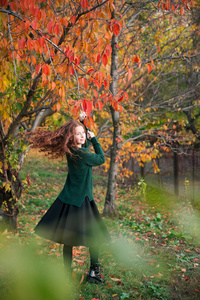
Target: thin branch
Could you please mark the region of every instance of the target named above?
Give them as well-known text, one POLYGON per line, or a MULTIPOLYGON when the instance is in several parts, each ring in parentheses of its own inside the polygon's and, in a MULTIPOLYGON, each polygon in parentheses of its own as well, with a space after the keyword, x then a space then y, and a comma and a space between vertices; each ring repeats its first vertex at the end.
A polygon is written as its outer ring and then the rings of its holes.
POLYGON ((7 26, 8 24, 8 30, 11 42, 11 48, 13 59, 14 70, 15 76, 15 82, 17 82, 17 74, 15 61, 14 54, 14 50, 13 41, 10 28, 9 14, 7 12, 7 17, 8 21, 7 26))

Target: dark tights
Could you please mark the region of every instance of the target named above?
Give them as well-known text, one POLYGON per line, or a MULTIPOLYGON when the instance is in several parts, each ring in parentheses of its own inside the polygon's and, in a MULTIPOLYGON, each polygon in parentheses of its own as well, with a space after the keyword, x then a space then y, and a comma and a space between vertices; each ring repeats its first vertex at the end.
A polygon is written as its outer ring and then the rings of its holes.
MULTIPOLYGON (((72 258, 72 246, 64 245, 63 250, 63 254, 64 264, 66 268, 71 268, 72 258)), ((90 262, 91 266, 97 263, 98 263, 99 249, 98 247, 89 247, 90 257, 90 262)))

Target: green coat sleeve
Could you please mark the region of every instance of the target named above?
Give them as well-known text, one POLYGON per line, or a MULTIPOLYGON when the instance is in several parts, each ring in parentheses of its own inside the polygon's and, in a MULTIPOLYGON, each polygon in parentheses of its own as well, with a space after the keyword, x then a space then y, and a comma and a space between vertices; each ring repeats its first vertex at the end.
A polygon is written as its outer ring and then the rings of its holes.
POLYGON ((105 157, 102 149, 100 144, 98 142, 95 136, 91 140, 92 143, 95 151, 95 153, 90 152, 87 148, 83 148, 80 150, 81 154, 80 154, 82 158, 83 159, 85 164, 92 167, 93 166, 98 166, 104 163, 105 163, 105 157))
POLYGON ((83 121, 79 121, 84 125, 86 132, 86 145, 83 146, 83 148, 88 148, 90 146, 91 142, 91 140, 87 139, 87 133, 89 129, 86 127, 83 121))

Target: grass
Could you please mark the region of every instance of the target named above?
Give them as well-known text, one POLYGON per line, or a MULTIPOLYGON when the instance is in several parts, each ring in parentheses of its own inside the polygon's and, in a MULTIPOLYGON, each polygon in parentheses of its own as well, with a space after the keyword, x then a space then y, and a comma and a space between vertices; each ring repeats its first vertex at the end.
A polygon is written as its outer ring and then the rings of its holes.
MULTIPOLYGON (((198 212, 194 210, 188 198, 178 199, 154 187, 148 186, 146 190, 129 186, 119 188, 116 201, 116 215, 112 218, 103 218, 112 236, 112 243, 108 245, 101 245, 100 260, 106 284, 102 285, 92 285, 84 281, 89 267, 89 258, 88 249, 84 247, 74 247, 73 266, 73 281, 69 283, 64 272, 62 257, 62 246, 36 236, 33 229, 41 217, 56 198, 65 181, 67 172, 65 161, 51 161, 41 156, 36 151, 32 151, 26 161, 21 176, 25 183, 24 192, 19 202, 20 210, 18 221, 18 231, 16 235, 11 232, 5 232, 1 234, 0 245, 0 261, 1 265, 0 290, 0 298, 6 300, 23 300, 28 299, 39 300, 72 299, 81 300, 108 299, 182 299, 200 299, 200 272, 199 268, 200 258, 199 219, 198 212)), ((106 190, 106 176, 97 167, 94 171, 94 193, 96 202, 101 213, 103 208, 106 190)))

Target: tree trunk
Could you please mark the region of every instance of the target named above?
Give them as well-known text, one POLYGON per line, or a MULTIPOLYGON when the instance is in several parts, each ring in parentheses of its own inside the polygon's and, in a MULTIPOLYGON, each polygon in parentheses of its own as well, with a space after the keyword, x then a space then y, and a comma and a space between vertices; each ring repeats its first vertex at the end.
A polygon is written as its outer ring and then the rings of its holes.
MULTIPOLYGON (((6 229, 10 231, 16 231, 17 227, 17 218, 19 211, 17 202, 21 195, 22 191, 22 183, 19 176, 19 171, 13 170, 9 163, 9 159, 6 155, 6 148, 8 143, 6 137, 3 127, 0 121, 0 170, 1 168, 0 177, 0 231, 4 231, 6 229)), ((31 128, 31 131, 35 130, 37 126, 39 126, 46 117, 52 115, 53 113, 51 109, 46 109, 38 113, 35 118, 31 128)), ((25 155, 29 150, 29 146, 25 153, 21 153, 18 158, 18 164, 20 170, 23 165, 25 155)), ((14 130, 13 128, 13 136, 16 138, 18 135, 19 129, 17 124, 14 130)))
MULTIPOLYGON (((119 112, 114 110, 113 107, 109 107, 111 112, 114 131, 113 132, 113 140, 110 155, 110 164, 108 180, 107 188, 107 192, 104 207, 104 211, 102 212, 106 215, 114 215, 115 211, 116 184, 116 179, 118 171, 118 162, 117 158, 118 152, 121 148, 121 127, 119 121, 120 116, 119 112)), ((118 50, 116 46, 117 44, 117 38, 113 33, 111 45, 112 49, 111 64, 111 75, 112 81, 110 85, 110 90, 114 97, 117 95, 118 75, 118 50)))
POLYGON ((21 196, 22 188, 21 180, 19 179, 19 175, 14 169, 13 171, 9 165, 10 164, 5 164, 5 149, 3 143, 1 139, 0 148, 0 162, 3 167, 2 168, 2 172, 0 172, 0 212, 1 216, 0 225, 0 231, 4 231, 6 229, 10 231, 16 231, 17 227, 17 216, 19 212, 17 203, 17 199, 21 196))

